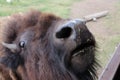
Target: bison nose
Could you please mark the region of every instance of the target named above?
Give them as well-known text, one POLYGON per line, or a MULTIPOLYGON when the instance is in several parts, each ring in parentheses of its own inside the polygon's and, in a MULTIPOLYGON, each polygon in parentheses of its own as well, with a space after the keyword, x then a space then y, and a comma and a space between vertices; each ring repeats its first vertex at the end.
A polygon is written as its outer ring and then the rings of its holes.
POLYGON ((59 27, 58 28, 56 32, 56 38, 61 39, 66 38, 70 38, 75 39, 76 35, 75 27, 80 24, 83 23, 85 23, 85 21, 81 19, 74 19, 76 20, 71 20, 59 27))
POLYGON ((72 28, 68 26, 64 27, 59 31, 56 33, 56 38, 67 38, 71 35, 72 31, 72 28))

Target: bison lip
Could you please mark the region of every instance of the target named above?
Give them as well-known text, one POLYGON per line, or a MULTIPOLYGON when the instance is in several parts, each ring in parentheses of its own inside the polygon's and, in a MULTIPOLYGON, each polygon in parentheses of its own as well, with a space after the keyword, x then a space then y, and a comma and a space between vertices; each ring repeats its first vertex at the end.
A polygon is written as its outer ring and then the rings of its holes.
POLYGON ((84 51, 88 49, 95 49, 95 43, 91 42, 92 43, 86 43, 78 45, 72 52, 72 57, 79 55, 82 55, 83 54, 84 56, 85 52, 84 51))

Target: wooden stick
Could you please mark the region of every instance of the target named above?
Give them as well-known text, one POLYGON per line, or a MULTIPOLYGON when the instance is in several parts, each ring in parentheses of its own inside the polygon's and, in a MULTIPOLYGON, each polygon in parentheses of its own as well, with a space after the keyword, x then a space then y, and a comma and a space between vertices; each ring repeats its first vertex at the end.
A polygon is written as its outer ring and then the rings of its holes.
POLYGON ((84 16, 83 19, 85 19, 86 22, 92 21, 96 21, 96 19, 106 16, 108 13, 108 11, 103 11, 101 12, 95 13, 90 15, 84 16))

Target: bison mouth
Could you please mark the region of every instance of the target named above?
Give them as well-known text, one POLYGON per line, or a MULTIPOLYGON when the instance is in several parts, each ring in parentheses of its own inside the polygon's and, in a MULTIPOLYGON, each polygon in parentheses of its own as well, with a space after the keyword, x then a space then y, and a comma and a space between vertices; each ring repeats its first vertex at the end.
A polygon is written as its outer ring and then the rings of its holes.
POLYGON ((76 47, 72 52, 72 57, 79 55, 82 55, 90 53, 95 51, 95 46, 96 48, 95 41, 96 40, 92 40, 88 41, 84 43, 82 43, 76 46, 76 47))
POLYGON ((91 35, 91 31, 90 33, 89 31, 86 26, 84 29, 80 29, 83 27, 77 26, 76 28, 75 26, 76 35, 77 33, 76 37, 75 42, 76 40, 77 45, 73 51, 72 50, 72 55, 73 57, 80 54, 80 55, 84 54, 82 55, 89 53, 91 53, 95 51, 96 43, 96 42, 92 34, 91 35))

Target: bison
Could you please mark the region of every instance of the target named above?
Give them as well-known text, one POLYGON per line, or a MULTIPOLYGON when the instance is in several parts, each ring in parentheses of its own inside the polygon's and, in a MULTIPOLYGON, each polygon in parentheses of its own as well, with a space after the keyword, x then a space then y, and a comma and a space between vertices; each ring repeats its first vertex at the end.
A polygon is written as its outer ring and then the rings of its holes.
POLYGON ((0 43, 1 41, 0 48, 0 80, 93 80, 97 78, 96 70, 98 65, 95 52, 96 52, 96 42, 94 37, 91 32, 90 32, 86 26, 85 21, 84 21, 80 19, 64 19, 48 13, 43 13, 39 11, 35 10, 33 10, 23 14, 16 14, 12 15, 8 21, 4 22, 5 23, 1 30, 0 35, 1 33, 1 38, 0 43))

